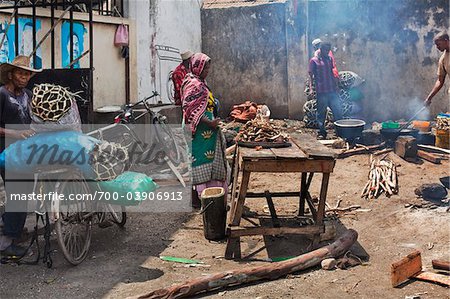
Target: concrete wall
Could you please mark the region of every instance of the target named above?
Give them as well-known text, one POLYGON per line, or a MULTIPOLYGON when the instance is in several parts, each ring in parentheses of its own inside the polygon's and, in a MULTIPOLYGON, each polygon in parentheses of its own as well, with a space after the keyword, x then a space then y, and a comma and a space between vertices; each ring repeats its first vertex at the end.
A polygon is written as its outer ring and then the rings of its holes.
MULTIPOLYGON (((97 16, 94 16, 94 45, 93 49, 94 61, 94 97, 93 102, 94 110, 105 105, 120 105, 125 103, 125 61, 120 57, 118 48, 114 47, 114 36, 117 25, 123 22, 127 25, 128 21, 117 18, 97 16)), ((44 36, 51 27, 49 16, 50 14, 50 9, 37 9, 37 19, 41 21, 41 28, 37 33, 37 42, 44 36)), ((62 68, 61 24, 55 28, 55 68, 62 68)), ((44 42, 41 47, 42 68, 51 68, 51 39, 50 35, 44 42)), ((83 24, 86 31, 84 35, 84 51, 90 49, 89 40, 89 34, 88 15, 81 13, 74 13, 74 20, 83 24)), ((27 9, 21 9, 19 18, 31 18, 31 10, 27 9)), ((80 60, 80 67, 89 67, 89 54, 80 60)), ((10 14, 1 13, 0 16, 0 23, 8 22, 10 14)), ((56 20, 63 11, 55 11, 56 20)))
MULTIPOLYGON (((354 0, 324 1, 291 0, 284 4, 280 3, 246 7, 236 7, 202 10, 203 42, 203 51, 213 58, 213 69, 208 79, 213 90, 224 102, 225 110, 233 104, 248 100, 266 102, 277 117, 302 118, 302 106, 306 100, 303 92, 309 59, 312 55, 311 41, 316 38, 329 39, 334 46, 335 55, 339 70, 352 70, 367 80, 362 89, 365 95, 364 104, 364 114, 368 121, 394 119, 411 116, 431 89, 436 79, 437 62, 441 54, 433 45, 433 35, 449 26, 449 0, 398 0, 394 1, 384 0, 354 0)), ((446 87, 434 98, 430 117, 448 109, 450 79, 447 79, 446 87)))
POLYGON ((132 61, 131 69, 136 71, 137 83, 131 88, 136 88, 138 92, 137 97, 140 99, 151 94, 153 90, 160 92, 161 96, 158 100, 167 103, 167 83, 168 73, 176 67, 179 63, 179 54, 166 51, 156 50, 157 46, 167 46, 182 51, 189 49, 198 53, 201 49, 201 37, 200 6, 202 1, 192 0, 138 0, 129 2, 129 17, 136 25, 137 53, 136 60, 132 61), (167 56, 170 58, 165 58, 161 56, 167 56))
POLYGON ((285 15, 286 11, 284 3, 272 3, 274 4, 235 7, 223 9, 202 9, 202 51, 212 58, 212 68, 207 79, 214 95, 221 100, 222 112, 224 116, 229 113, 231 106, 248 100, 268 104, 274 117, 285 117, 288 113, 288 83, 285 15))
MULTIPOLYGON (((448 0, 429 1, 425 0, 396 0, 362 1, 348 0, 335 2, 325 1, 310 1, 308 7, 308 30, 306 34, 309 48, 310 42, 315 38, 320 37, 329 39, 335 47, 335 56, 339 70, 352 70, 367 80, 363 89, 366 96, 364 100, 365 116, 369 121, 378 120, 396 119, 401 117, 408 118, 420 107, 420 103, 427 95, 436 81, 437 62, 441 54, 432 43, 434 34, 449 27, 449 4, 448 0)), ((441 111, 448 111, 449 97, 448 90, 450 81, 448 77, 446 87, 434 98, 430 117, 441 111)))

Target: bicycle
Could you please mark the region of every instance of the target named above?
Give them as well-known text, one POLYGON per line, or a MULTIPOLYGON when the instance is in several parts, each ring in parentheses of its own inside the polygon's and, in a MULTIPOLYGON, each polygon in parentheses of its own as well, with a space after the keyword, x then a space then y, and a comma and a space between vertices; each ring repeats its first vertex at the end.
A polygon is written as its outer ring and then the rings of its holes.
POLYGON ((167 123, 167 117, 151 109, 164 106, 160 104, 152 106, 148 104, 148 100, 159 95, 155 90, 152 95, 134 104, 127 104, 123 106, 121 111, 114 119, 114 123, 105 127, 87 133, 87 135, 103 140, 116 142, 126 147, 130 154, 130 168, 134 165, 140 162, 144 162, 148 163, 154 161, 160 164, 164 163, 166 157, 176 166, 180 164, 182 158, 180 148, 176 140, 174 133, 167 123), (149 115, 150 121, 152 125, 149 132, 143 132, 141 137, 151 137, 150 144, 148 144, 135 132, 137 120, 149 115), (142 104, 146 111, 137 116, 135 114, 134 109, 142 104), (145 161, 142 161, 142 157, 145 157, 145 161))
POLYGON ((36 222, 33 235, 26 252, 36 243, 37 253, 34 261, 28 261, 22 260, 26 254, 23 256, 11 258, 2 258, 1 262, 6 263, 11 260, 20 263, 34 265, 41 261, 41 255, 39 243, 39 219, 43 223, 45 244, 42 259, 49 269, 53 264, 51 255, 53 251, 50 244, 51 231, 55 231, 58 245, 66 261, 73 265, 78 265, 86 259, 90 248, 93 224, 100 224, 110 220, 122 229, 125 225, 127 218, 124 206, 112 205, 105 201, 95 200, 70 200, 70 196, 79 195, 88 196, 93 194, 92 189, 82 174, 77 170, 70 168, 47 169, 43 168, 35 172, 33 194, 41 195, 41 200, 36 201, 36 222), (116 211, 115 206, 120 207, 120 211, 116 211), (62 202, 60 198, 66 199, 62 202))

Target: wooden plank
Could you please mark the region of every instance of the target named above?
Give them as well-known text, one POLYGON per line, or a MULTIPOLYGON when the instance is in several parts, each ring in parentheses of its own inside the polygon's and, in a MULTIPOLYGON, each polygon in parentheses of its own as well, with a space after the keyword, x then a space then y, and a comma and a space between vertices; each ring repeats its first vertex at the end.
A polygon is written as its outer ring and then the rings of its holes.
POLYGON ((304 160, 308 158, 308 157, 296 144, 292 142, 292 146, 291 147, 283 148, 271 148, 270 150, 273 152, 277 159, 300 159, 304 160))
POLYGON ((264 149, 258 150, 258 151, 253 148, 248 148, 240 146, 239 147, 239 152, 240 156, 243 160, 262 159, 276 159, 276 157, 273 152, 269 149, 264 149))
POLYGON ((441 163, 441 159, 440 156, 436 156, 436 155, 422 150, 418 150, 417 152, 417 156, 425 160, 435 164, 439 164, 441 163))
POLYGON ((399 261, 392 264, 391 267, 391 281, 393 288, 403 283, 408 280, 413 276, 421 272, 422 268, 421 254, 419 250, 415 250, 415 251, 409 254, 404 258, 399 261))
POLYGON ((450 154, 450 150, 449 149, 445 149, 433 146, 427 145, 418 144, 418 148, 426 151, 433 152, 441 153, 446 154, 450 154))
POLYGON ((450 271, 450 261, 436 260, 432 260, 432 265, 434 269, 436 269, 450 271))
POLYGON ((416 279, 418 279, 424 281, 436 283, 447 286, 448 288, 450 285, 450 277, 446 275, 434 273, 432 272, 424 271, 414 275, 415 280, 416 279))
POLYGON ((291 133, 291 141, 295 143, 309 158, 313 158, 317 157, 327 159, 335 159, 337 155, 334 151, 330 149, 323 145, 319 142, 312 136, 308 134, 291 133))
POLYGON ((334 170, 335 160, 308 160, 303 160, 305 161, 297 160, 270 160, 250 161, 246 161, 242 166, 243 169, 252 172, 313 172, 330 173, 334 170))
POLYGON ((230 230, 230 237, 250 236, 255 235, 275 235, 294 234, 309 235, 320 234, 324 232, 324 226, 312 225, 300 227, 281 227, 277 228, 269 227, 235 227, 237 228, 232 227, 230 230))

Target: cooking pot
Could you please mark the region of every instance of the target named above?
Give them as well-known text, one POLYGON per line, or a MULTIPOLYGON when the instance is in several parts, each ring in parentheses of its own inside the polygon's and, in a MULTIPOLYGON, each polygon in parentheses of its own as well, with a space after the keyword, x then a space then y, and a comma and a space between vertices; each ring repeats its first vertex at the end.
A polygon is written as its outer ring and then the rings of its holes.
POLYGON ((341 119, 343 120, 338 120, 334 122, 336 133, 338 136, 346 140, 353 140, 357 138, 362 136, 362 132, 366 123, 362 120, 356 119, 341 119))
POLYGON ((383 136, 386 141, 395 142, 396 139, 400 136, 405 136, 407 135, 412 136, 416 138, 418 137, 419 130, 415 129, 404 129, 398 130, 400 129, 387 128, 385 128, 380 131, 382 136, 383 136))

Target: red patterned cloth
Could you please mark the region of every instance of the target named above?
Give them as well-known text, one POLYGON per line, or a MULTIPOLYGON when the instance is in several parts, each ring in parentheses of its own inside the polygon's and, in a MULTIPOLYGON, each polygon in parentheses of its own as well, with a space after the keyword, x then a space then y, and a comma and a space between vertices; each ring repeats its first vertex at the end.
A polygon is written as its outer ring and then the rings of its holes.
POLYGON ((204 80, 200 78, 200 74, 201 74, 205 65, 210 59, 208 56, 202 53, 196 53, 191 58, 191 72, 186 75, 181 87, 181 93, 182 105, 185 123, 189 125, 192 133, 194 134, 199 123, 206 109, 209 95, 209 89, 204 80))
POLYGON ((184 66, 182 63, 176 67, 172 74, 172 79, 174 86, 174 95, 175 105, 181 105, 181 86, 184 79, 188 71, 184 66))

